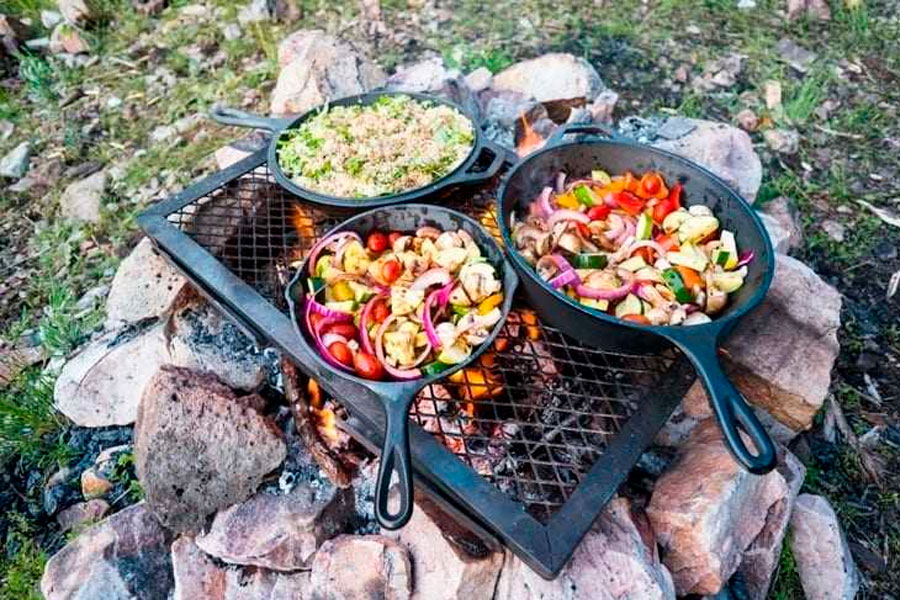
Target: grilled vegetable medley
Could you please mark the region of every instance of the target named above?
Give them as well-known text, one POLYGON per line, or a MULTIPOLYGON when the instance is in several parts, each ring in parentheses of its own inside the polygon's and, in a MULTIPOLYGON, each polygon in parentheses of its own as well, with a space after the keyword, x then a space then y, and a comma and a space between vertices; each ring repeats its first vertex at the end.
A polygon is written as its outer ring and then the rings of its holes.
POLYGON ((636 323, 658 325, 694 325, 708 322, 728 304, 728 296, 743 285, 753 252, 739 253, 733 232, 721 228, 719 221, 709 208, 702 205, 684 206, 682 186, 676 183, 670 187, 659 173, 649 172, 637 177, 629 172, 615 178, 598 169, 588 178, 566 182, 565 173, 558 174, 555 189, 547 186, 531 204, 524 221, 512 223, 513 238, 519 252, 549 285, 586 306, 636 323))
POLYGON ((465 230, 441 231, 432 227, 423 227, 412 233, 371 231, 364 241, 356 232, 341 232, 325 238, 311 250, 308 264, 310 269, 305 309, 306 326, 320 354, 332 365, 365 378, 405 380, 435 374, 467 359, 477 345, 485 341, 493 327, 501 319, 502 287, 494 268, 483 256, 471 236, 465 230))
POLYGON ((425 186, 451 172, 469 155, 475 140, 471 120, 450 106, 417 100, 405 95, 389 95, 381 97, 372 104, 328 107, 282 135, 278 143, 278 162, 285 174, 301 187, 332 196, 348 198, 363 198, 398 193, 425 186))

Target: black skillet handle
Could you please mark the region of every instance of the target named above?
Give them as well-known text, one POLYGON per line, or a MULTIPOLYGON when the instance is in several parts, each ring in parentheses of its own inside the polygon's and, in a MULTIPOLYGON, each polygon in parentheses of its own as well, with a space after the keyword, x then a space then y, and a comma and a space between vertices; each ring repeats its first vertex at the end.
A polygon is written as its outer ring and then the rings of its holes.
POLYGON ((695 334, 689 331, 695 328, 698 333, 703 326, 678 327, 678 334, 670 336, 692 362, 702 381, 709 397, 709 401, 724 435, 727 446, 737 461, 749 471, 756 474, 763 474, 772 470, 776 465, 777 458, 775 447, 770 437, 752 409, 722 370, 716 351, 717 334, 695 334), (749 437, 756 449, 755 454, 749 449, 741 435, 741 431, 749 437))
POLYGON ((561 144, 566 135, 583 134, 606 138, 613 140, 624 139, 610 127, 605 125, 593 123, 571 123, 562 125, 554 131, 548 139, 546 146, 551 147, 561 144))
POLYGON ((384 406, 387 419, 387 426, 381 453, 380 462, 375 491, 375 515, 380 525, 387 530, 398 530, 410 520, 413 509, 413 488, 411 458, 408 437, 408 412, 412 397, 408 399, 402 398, 384 399, 384 406), (391 513, 388 504, 392 480, 392 475, 396 471, 398 475, 399 498, 400 502, 397 512, 391 513))
POLYGON ((460 173, 451 179, 451 184, 465 185, 483 182, 493 178, 497 173, 503 164, 508 158, 507 151, 495 143, 486 139, 478 151, 480 155, 487 153, 491 158, 490 164, 483 170, 473 171, 471 165, 468 170, 460 173))
POLYGON ((273 133, 293 122, 294 118, 272 118, 259 116, 236 109, 218 106, 214 106, 210 111, 209 115, 215 121, 221 124, 242 127, 266 130, 273 133))

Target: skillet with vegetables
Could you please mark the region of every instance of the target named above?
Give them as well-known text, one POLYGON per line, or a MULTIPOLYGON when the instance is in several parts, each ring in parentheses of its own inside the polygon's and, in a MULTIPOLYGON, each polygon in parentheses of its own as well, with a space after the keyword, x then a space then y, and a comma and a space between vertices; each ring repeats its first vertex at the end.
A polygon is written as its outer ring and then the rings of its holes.
POLYGON ((733 232, 722 228, 719 220, 708 207, 701 205, 686 206, 682 187, 679 183, 669 186, 660 173, 648 172, 639 177, 629 172, 613 177, 601 170, 594 170, 590 177, 566 183, 565 173, 557 174, 556 188, 546 187, 530 205, 524 221, 512 223, 512 237, 519 252, 550 286, 588 307, 637 323, 651 325, 694 325, 708 322, 725 308, 730 294, 741 288, 747 273, 746 265, 753 260, 753 252, 739 253, 733 232))
POLYGON ((372 231, 365 238, 352 231, 341 232, 322 240, 310 253, 304 320, 318 351, 329 364, 367 379, 408 380, 435 374, 466 360, 477 346, 485 341, 502 315, 503 290, 498 275, 469 234, 465 230, 441 231, 433 227, 423 227, 411 233, 372 231))

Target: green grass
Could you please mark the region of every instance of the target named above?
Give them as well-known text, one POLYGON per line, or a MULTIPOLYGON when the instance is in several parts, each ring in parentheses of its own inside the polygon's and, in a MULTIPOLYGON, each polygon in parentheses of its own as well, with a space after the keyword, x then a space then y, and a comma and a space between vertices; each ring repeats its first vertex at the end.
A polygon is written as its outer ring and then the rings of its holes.
POLYGON ((38 587, 48 557, 44 551, 39 548, 32 538, 34 533, 33 528, 24 516, 14 513, 5 515, 10 519, 10 526, 5 542, 8 558, 0 553, 0 600, 43 600, 38 587))
POLYGON ((768 597, 774 600, 799 600, 805 597, 803 591, 799 575, 796 569, 796 562, 790 550, 788 540, 786 536, 773 582, 770 589, 768 597))
POLYGON ((808 75, 798 84, 793 84, 788 88, 783 106, 783 114, 790 125, 804 125, 809 121, 815 111, 827 96, 828 90, 828 77, 824 71, 820 71, 808 75))
POLYGON ((35 101, 46 103, 56 102, 58 95, 54 88, 56 80, 54 69, 43 56, 31 53, 25 50, 16 57, 19 63, 19 76, 25 84, 29 94, 35 101))
POLYGON ((61 435, 66 424, 64 419, 53 407, 53 393, 54 379, 34 367, 21 372, 5 389, 0 389, 0 465, 4 465, 15 459, 29 466, 48 467, 64 462, 70 455, 69 449, 61 440, 61 435))

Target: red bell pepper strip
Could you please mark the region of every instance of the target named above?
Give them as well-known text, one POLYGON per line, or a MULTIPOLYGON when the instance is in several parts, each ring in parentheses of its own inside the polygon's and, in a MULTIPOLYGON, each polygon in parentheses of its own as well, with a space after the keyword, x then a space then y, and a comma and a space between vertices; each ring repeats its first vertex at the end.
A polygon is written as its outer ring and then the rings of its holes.
POLYGON ((677 210, 681 207, 681 198, 683 187, 681 184, 675 184, 669 193, 667 198, 661 201, 653 207, 652 219, 656 222, 661 224, 667 215, 677 210))
POLYGON ((617 204, 626 212, 632 215, 637 215, 641 213, 646 203, 646 201, 627 191, 616 193, 614 197, 617 204))

